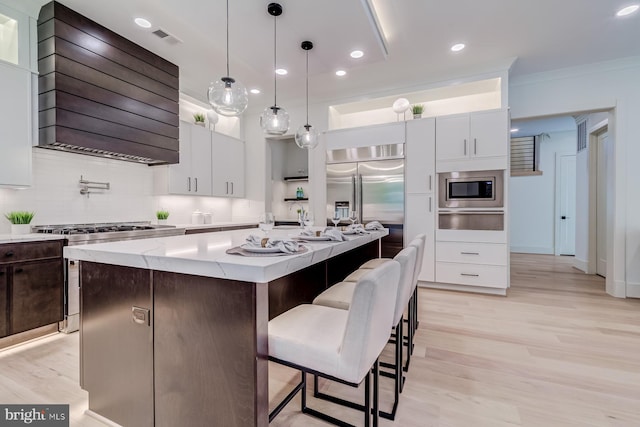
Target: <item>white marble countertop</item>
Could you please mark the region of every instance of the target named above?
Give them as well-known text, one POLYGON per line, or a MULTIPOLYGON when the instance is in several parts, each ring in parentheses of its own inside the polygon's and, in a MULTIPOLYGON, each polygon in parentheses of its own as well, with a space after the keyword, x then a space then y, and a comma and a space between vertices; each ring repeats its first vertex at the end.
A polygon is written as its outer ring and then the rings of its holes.
MULTIPOLYGON (((327 259, 388 235, 388 229, 357 236, 346 236, 348 240, 343 242, 303 242, 309 251, 298 255, 254 257, 226 254, 226 250, 243 244, 250 234, 263 235, 259 230, 239 230, 125 241, 64 247, 64 254, 66 258, 140 268, 251 282, 268 282, 327 259)), ((289 238, 299 234, 299 230, 274 230, 268 236, 278 238, 289 238)), ((321 230, 322 226, 313 228, 321 230)))
POLYGON ((29 234, 0 234, 0 244, 7 243, 15 243, 36 241, 55 240, 59 240, 67 238, 63 235, 58 235, 38 233, 31 233, 29 234))

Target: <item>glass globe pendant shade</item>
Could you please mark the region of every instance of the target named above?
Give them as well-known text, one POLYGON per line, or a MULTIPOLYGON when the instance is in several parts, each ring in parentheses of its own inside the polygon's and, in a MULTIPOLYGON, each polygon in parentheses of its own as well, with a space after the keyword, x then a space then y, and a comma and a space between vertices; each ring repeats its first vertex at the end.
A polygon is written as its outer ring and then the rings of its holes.
POLYGON ((295 141, 298 147, 305 149, 311 149, 315 148, 318 144, 318 134, 317 130, 310 125, 306 124, 299 127, 295 135, 295 141))
POLYGON ((237 116, 243 113, 246 109, 248 105, 248 93, 245 86, 241 83, 230 77, 224 77, 211 84, 208 90, 208 101, 217 113, 226 116, 237 116))
POLYGON ((265 108, 260 117, 260 125, 265 134, 274 135, 282 135, 288 132, 290 120, 288 112, 282 108, 275 106, 265 108))

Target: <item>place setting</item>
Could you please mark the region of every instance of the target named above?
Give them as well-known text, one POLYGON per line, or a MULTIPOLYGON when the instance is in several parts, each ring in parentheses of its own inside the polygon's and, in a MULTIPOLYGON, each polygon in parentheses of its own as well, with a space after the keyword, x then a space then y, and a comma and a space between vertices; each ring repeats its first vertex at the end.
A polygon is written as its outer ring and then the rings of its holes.
POLYGON ((270 213, 266 213, 260 218, 259 229, 264 232, 264 236, 260 236, 253 234, 248 236, 245 243, 239 246, 228 249, 225 253, 230 254, 255 257, 264 256, 282 256, 302 254, 307 252, 308 248, 298 242, 299 241, 281 237, 269 237, 269 233, 273 228, 275 224, 274 214, 270 213))

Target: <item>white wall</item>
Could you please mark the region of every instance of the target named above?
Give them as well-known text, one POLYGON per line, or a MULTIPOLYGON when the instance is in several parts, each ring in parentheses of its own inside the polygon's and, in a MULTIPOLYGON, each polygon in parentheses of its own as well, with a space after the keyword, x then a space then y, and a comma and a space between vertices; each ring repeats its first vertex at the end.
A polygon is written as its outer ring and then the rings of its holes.
POLYGON ((550 138, 540 141, 540 159, 539 168, 544 174, 535 176, 520 176, 510 177, 509 190, 510 230, 510 248, 512 252, 547 254, 553 254, 555 246, 555 223, 556 153, 575 153, 577 135, 575 131, 550 133, 550 138))
POLYGON ((154 168, 141 164, 37 148, 33 148, 33 184, 30 188, 18 190, 12 189, 0 189, 0 234, 10 232, 10 223, 3 218, 4 213, 15 210, 35 211, 33 225, 127 221, 155 221, 155 211, 162 208, 170 211, 169 224, 189 223, 192 211, 196 209, 212 213, 215 221, 230 221, 232 217, 232 202, 227 199, 208 197, 170 196, 154 196, 153 190, 154 168), (81 195, 79 182, 81 174, 87 180, 110 183, 111 189, 90 194, 89 197, 81 195))
POLYGON ((640 297, 640 198, 637 193, 640 186, 640 169, 637 165, 640 154, 640 57, 632 57, 619 60, 531 75, 512 80, 510 84, 510 103, 512 119, 613 109, 609 119, 609 130, 614 146, 614 164, 610 185, 607 189, 612 199, 612 217, 608 225, 610 238, 608 243, 606 288, 608 293, 619 297, 630 296, 640 297))

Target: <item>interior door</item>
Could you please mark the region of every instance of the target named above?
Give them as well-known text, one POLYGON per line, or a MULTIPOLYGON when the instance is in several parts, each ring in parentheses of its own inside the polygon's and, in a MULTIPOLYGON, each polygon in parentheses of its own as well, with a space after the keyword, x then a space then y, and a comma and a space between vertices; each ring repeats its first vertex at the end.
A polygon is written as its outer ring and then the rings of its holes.
POLYGON ((331 219, 337 210, 340 217, 346 219, 349 215, 350 210, 355 210, 356 202, 356 183, 358 168, 356 163, 343 163, 339 164, 328 164, 326 173, 327 193, 327 204, 326 208, 327 224, 331 224, 331 219))
POLYGON ((606 270, 607 258, 606 254, 607 242, 607 197, 606 193, 607 183, 607 166, 611 150, 608 136, 608 132, 604 132, 598 136, 597 140, 596 195, 596 274, 606 277, 606 270))
POLYGON ((557 203, 558 207, 556 214, 560 217, 556 219, 558 225, 557 229, 556 250, 556 255, 575 255, 575 229, 576 225, 575 221, 576 201, 576 158, 575 154, 558 154, 556 159, 557 165, 557 203))

